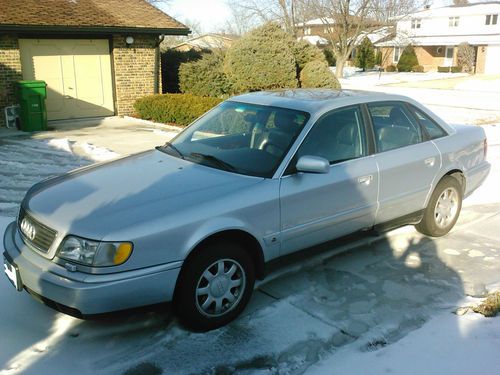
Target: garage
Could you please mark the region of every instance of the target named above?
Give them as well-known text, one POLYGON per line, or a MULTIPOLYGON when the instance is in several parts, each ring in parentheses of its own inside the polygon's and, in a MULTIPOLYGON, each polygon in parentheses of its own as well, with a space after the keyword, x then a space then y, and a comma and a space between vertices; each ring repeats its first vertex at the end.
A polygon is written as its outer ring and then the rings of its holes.
POLYGON ((498 63, 500 60, 500 45, 488 45, 487 48, 486 52, 485 69, 484 73, 487 74, 496 74, 500 73, 500 64, 498 63))
POLYGON ((60 0, 38 1, 0 0, 0 127, 6 125, 5 108, 20 105, 16 92, 17 82, 21 80, 42 80, 48 83, 46 106, 48 120, 62 120, 109 116, 129 116, 135 114, 134 103, 138 98, 162 92, 161 81, 160 44, 166 35, 188 35, 191 31, 184 25, 144 0, 92 0, 78 1, 60 0))
POLYGON ((44 80, 47 84, 47 99, 46 103, 48 120, 109 116, 114 114, 111 62, 109 50, 109 39, 19 39, 23 80, 44 80))

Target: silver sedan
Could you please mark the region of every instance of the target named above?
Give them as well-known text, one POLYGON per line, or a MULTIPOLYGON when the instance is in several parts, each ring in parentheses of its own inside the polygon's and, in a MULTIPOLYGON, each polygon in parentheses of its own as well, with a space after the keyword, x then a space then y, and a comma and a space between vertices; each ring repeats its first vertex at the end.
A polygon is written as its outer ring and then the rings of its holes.
POLYGON ((19 292, 25 290, 61 311, 81 317, 172 300, 179 318, 189 327, 199 330, 213 329, 231 321, 244 309, 252 293, 255 279, 265 278, 266 263, 273 259, 361 230, 385 230, 413 223, 419 231, 430 236, 443 236, 453 227, 459 215, 463 199, 477 189, 488 175, 490 166, 486 160, 487 143, 484 131, 476 126, 450 126, 420 104, 406 97, 376 93, 320 90, 287 90, 253 93, 230 98, 201 117, 169 143, 150 151, 78 170, 38 183, 30 189, 22 203, 17 220, 7 228, 4 238, 4 266, 7 275, 19 292))

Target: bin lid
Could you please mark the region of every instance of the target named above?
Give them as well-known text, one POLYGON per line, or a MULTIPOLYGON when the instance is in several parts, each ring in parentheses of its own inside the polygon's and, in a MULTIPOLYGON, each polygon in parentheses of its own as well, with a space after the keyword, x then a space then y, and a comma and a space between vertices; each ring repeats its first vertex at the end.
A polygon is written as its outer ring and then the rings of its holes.
POLYGON ((46 87, 47 85, 45 81, 41 80, 23 80, 17 82, 17 85, 21 87, 46 87))

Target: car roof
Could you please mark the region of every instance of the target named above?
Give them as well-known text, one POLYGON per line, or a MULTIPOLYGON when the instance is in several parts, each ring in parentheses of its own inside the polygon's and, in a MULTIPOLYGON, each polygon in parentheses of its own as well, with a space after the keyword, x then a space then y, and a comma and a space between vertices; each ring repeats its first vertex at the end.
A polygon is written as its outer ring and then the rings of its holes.
POLYGON ((367 91, 355 90, 310 89, 284 89, 280 90, 254 92, 236 96, 229 99, 231 101, 242 102, 261 105, 266 105, 286 108, 299 110, 311 113, 348 105, 376 101, 383 101, 400 100, 408 102, 413 102, 412 100, 404 96, 367 91))

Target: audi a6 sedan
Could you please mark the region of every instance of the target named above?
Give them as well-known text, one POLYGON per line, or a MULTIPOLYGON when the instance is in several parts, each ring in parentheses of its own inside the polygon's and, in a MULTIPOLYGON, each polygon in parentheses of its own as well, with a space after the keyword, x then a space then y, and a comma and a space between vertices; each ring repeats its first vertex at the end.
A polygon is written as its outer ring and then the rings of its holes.
POLYGON ((245 94, 229 99, 202 116, 170 142, 153 150, 77 170, 38 183, 29 190, 21 205, 17 220, 9 225, 4 236, 4 258, 5 272, 18 291, 26 291, 61 311, 81 317, 163 302, 172 301, 178 317, 188 326, 197 330, 213 329, 231 321, 244 309, 252 293, 255 279, 264 279, 266 263, 273 259, 358 231, 414 224, 419 231, 430 236, 443 236, 453 227, 460 213, 462 199, 478 188, 488 175, 490 166, 486 160, 487 142, 484 131, 477 126, 450 126, 422 105, 407 97, 365 92, 318 90, 285 90, 245 94))

